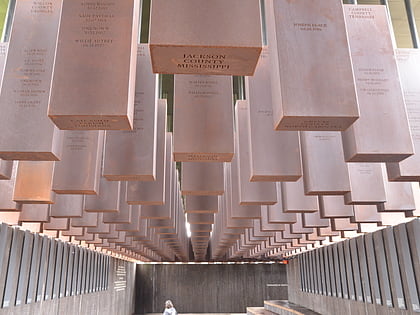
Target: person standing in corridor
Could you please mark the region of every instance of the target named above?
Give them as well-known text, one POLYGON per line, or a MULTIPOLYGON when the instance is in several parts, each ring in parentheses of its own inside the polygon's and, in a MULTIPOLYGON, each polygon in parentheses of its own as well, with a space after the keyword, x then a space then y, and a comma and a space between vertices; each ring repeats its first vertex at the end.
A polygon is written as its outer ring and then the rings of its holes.
POLYGON ((163 313, 163 315, 177 315, 177 312, 173 305, 172 301, 171 300, 167 300, 165 303, 165 309, 163 313))

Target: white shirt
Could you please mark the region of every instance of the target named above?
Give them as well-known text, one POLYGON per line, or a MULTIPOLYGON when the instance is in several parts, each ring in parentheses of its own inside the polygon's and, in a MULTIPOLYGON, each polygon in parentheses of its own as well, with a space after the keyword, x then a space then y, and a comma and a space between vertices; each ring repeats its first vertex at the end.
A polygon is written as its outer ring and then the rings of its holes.
POLYGON ((173 307, 171 308, 165 308, 163 315, 177 315, 177 312, 175 308, 173 307))

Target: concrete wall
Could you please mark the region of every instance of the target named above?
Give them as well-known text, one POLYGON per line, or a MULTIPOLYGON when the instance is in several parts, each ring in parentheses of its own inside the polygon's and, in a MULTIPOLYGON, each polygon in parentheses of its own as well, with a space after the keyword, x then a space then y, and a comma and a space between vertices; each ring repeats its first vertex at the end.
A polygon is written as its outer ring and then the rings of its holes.
POLYGON ((394 314, 419 314, 419 287, 420 271, 419 267, 420 251, 420 224, 418 218, 406 224, 402 224, 356 238, 301 254, 290 262, 287 269, 289 282, 289 301, 311 309, 324 315, 349 314, 364 314, 368 315, 375 314, 387 315, 394 314))
POLYGON ((179 313, 246 313, 246 306, 263 306, 263 301, 269 299, 287 299, 287 281, 286 266, 278 264, 145 264, 141 264, 137 266, 136 285, 136 314, 153 313, 162 313, 165 300, 171 299, 179 313))

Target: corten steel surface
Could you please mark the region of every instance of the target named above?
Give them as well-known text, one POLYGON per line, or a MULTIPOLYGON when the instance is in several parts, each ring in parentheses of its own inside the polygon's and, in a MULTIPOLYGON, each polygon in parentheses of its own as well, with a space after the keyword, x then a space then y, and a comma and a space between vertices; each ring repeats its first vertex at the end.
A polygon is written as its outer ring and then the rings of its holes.
POLYGON ((232 77, 226 76, 179 75, 175 75, 174 80, 174 157, 175 161, 208 162, 230 162, 232 158, 234 149, 233 136, 232 77))
POLYGON ((290 225, 290 230, 292 234, 310 234, 314 232, 315 231, 314 228, 309 228, 305 227, 304 228, 302 215, 297 215, 297 219, 296 223, 290 225))
MULTIPOLYGON (((52 161, 60 159, 61 149, 61 133, 48 118, 46 114, 52 74, 61 5, 61 0, 52 0, 46 8, 43 3, 32 1, 20 1, 16 4, 6 61, 0 97, 0 110, 7 119, 3 119, 0 129, 0 157, 9 160, 27 160, 52 161)), ((0 48, 0 55, 4 55, 6 47, 4 43, 0 48)))
POLYGON ((354 215, 350 218, 351 222, 356 223, 376 223, 380 224, 381 222, 381 216, 379 212, 378 214, 377 206, 375 205, 354 205, 353 207, 354 215))
MULTIPOLYGON (((414 220, 412 221, 407 223, 407 225, 406 225, 408 237, 412 260, 412 262, 414 270, 419 270, 420 266, 420 221, 418 220, 414 220)), ((418 289, 420 285, 420 275, 417 271, 415 274, 415 279, 417 286, 418 289)))
POLYGON ((12 174, 13 167, 14 163, 13 161, 0 160, 0 180, 8 180, 11 178, 12 174))
POLYGON ((221 195, 224 193, 223 178, 224 180, 223 171, 223 163, 210 163, 188 162, 183 162, 181 170, 181 191, 183 195, 221 195))
POLYGON ((105 213, 98 213, 97 220, 98 223, 96 227, 88 227, 85 229, 87 233, 92 234, 108 234, 111 232, 109 224, 104 224, 103 218, 104 214, 105 213))
POLYGON ((188 213, 187 216, 187 221, 191 224, 214 224, 214 214, 212 213, 188 213))
POLYGON ((357 231, 358 227, 359 226, 355 223, 350 222, 350 219, 348 218, 331 218, 331 226, 334 231, 357 231))
POLYGON ((399 266, 400 266, 402 282, 405 294, 406 301, 408 308, 418 312, 420 309, 419 295, 417 293, 415 278, 415 274, 414 265, 411 259, 413 253, 410 252, 408 235, 407 234, 407 226, 404 224, 399 224, 393 228, 393 232, 395 237, 396 249, 398 253, 399 266))
POLYGON ((268 221, 271 223, 295 223, 296 221, 296 214, 292 213, 287 213, 284 211, 282 194, 281 183, 277 181, 276 185, 277 197, 278 202, 274 205, 268 206, 268 221))
POLYGON ((51 189, 55 162, 51 161, 19 161, 17 169, 13 200, 20 203, 31 203, 50 204, 54 203, 54 194, 51 189))
POLYGON ((403 211, 412 211, 416 209, 413 192, 412 186, 410 182, 392 182, 388 181, 387 174, 386 170, 384 165, 382 165, 383 175, 385 184, 386 202, 377 205, 379 211, 396 211, 394 212, 403 211))
POLYGON ((340 233, 336 231, 332 231, 331 227, 323 227, 325 228, 320 227, 322 228, 317 228, 317 234, 320 236, 339 236, 340 234, 340 233))
POLYGON ((303 212, 314 212, 319 209, 318 202, 318 198, 315 196, 309 196, 305 195, 304 188, 303 178, 302 178, 295 182, 282 182, 281 185, 283 209, 284 213, 303 212))
POLYGON ((321 217, 320 211, 316 211, 318 212, 308 213, 302 213, 303 225, 304 227, 313 228, 324 227, 328 227, 330 224, 330 220, 325 218, 321 217))
POLYGON ((223 199, 225 203, 225 209, 229 214, 230 218, 235 219, 249 219, 258 218, 261 216, 260 209, 260 205, 244 205, 240 203, 239 194, 239 179, 237 163, 239 161, 236 154, 231 164, 227 163, 224 164, 224 184, 225 194, 223 199))
POLYGON ((0 183, 0 211, 12 211, 19 210, 21 206, 21 205, 13 201, 13 195, 18 163, 14 163, 14 164, 10 180, 1 180, 0 183))
POLYGON ((141 206, 139 205, 132 205, 131 208, 131 219, 129 223, 122 223, 116 224, 116 230, 121 231, 135 232, 139 231, 140 227, 140 216, 141 206))
POLYGON ((218 0, 209 2, 205 0, 184 0, 173 2, 161 0, 152 1, 151 10, 151 20, 149 41, 154 72, 159 73, 203 74, 220 75, 253 75, 261 49, 261 34, 260 5, 258 1, 248 0, 234 0, 228 1, 218 0))
POLYGON ((129 0, 86 3, 82 0, 64 0, 62 9, 56 56, 48 110, 48 115, 60 129, 94 130, 98 129, 119 130, 132 130, 133 122, 138 27, 139 11, 139 0, 129 0))
POLYGON ((205 196, 195 195, 185 195, 184 198, 185 209, 184 209, 186 213, 216 213, 218 210, 218 197, 209 195, 205 196))
POLYGON ((19 221, 22 222, 49 222, 50 218, 50 208, 49 210, 50 205, 46 204, 23 204, 20 212, 19 221))
POLYGON ((68 230, 69 228, 69 218, 59 218, 49 217, 49 222, 47 222, 43 223, 43 229, 48 230, 68 230))
POLYGON ((135 206, 128 205, 126 201, 126 196, 127 182, 121 182, 121 186, 119 202, 118 207, 118 212, 114 213, 104 213, 103 216, 103 222, 106 223, 131 223, 131 208, 135 206))
POLYGON ((357 91, 357 96, 360 113, 360 118, 343 133, 343 145, 346 161, 357 162, 398 162, 406 158, 414 153, 403 96, 392 40, 388 12, 384 6, 371 5, 367 6, 345 5, 344 9, 357 91))
POLYGON ((332 0, 321 0, 309 2, 302 0, 298 0, 293 2, 270 0, 265 0, 267 37, 270 44, 271 74, 274 125, 277 130, 329 130, 341 131, 349 127, 359 116, 354 80, 343 14, 342 3, 332 0))
POLYGON ((52 204, 50 209, 51 213, 50 212, 51 217, 62 218, 82 217, 83 212, 84 196, 82 195, 59 195, 61 194, 55 196, 54 204, 52 204))
POLYGON ((108 131, 106 135, 104 165, 103 176, 109 180, 144 181, 152 181, 156 180, 156 150, 158 99, 158 76, 152 73, 150 58, 149 48, 147 44, 139 44, 137 50, 137 67, 134 106, 133 131, 108 131))
POLYGON ((288 131, 289 132, 275 131, 272 126, 273 116, 273 105, 271 93, 269 52, 267 47, 264 47, 257 65, 257 69, 253 77, 245 77, 245 86, 246 98, 248 101, 248 114, 247 118, 249 122, 249 135, 250 181, 295 181, 302 176, 300 149, 298 132, 288 131))
POLYGON ((339 132, 319 131, 306 131, 300 132, 304 180, 305 194, 316 195, 341 195, 350 191, 350 184, 347 165, 344 160, 341 136, 339 132))
POLYGON ((120 197, 120 193, 122 182, 114 181, 109 181, 102 177, 101 176, 99 184, 99 195, 86 195, 84 203, 84 210, 88 212, 118 212, 118 208, 120 197))
POLYGON ((128 182, 127 191, 127 202, 131 205, 162 205, 165 201, 165 179, 166 171, 165 167, 166 163, 166 145, 167 137, 166 133, 167 115, 167 105, 166 100, 160 99, 157 104, 158 107, 157 112, 157 124, 156 162, 156 180, 151 182, 133 181, 128 182))
POLYGON ((172 159, 172 133, 167 132, 166 135, 166 144, 165 173, 164 184, 165 186, 164 191, 165 195, 164 199, 165 201, 163 205, 142 205, 140 213, 140 218, 154 218, 169 219, 171 216, 171 207, 174 201, 173 196, 174 183, 173 178, 174 174, 173 170, 175 167, 174 163, 172 159))
POLYGON ((236 125, 235 140, 235 155, 238 178, 237 176, 237 184, 234 176, 232 182, 235 185, 239 185, 239 201, 241 205, 271 205, 277 203, 276 186, 274 182, 250 182, 251 177, 250 154, 249 136, 248 103, 247 101, 237 101, 235 108, 236 125))
POLYGON ((269 206, 261 206, 261 210, 260 227, 262 231, 279 231, 284 230, 284 224, 277 223, 273 223, 269 221, 269 206))
POLYGON ((396 49, 396 56, 400 78, 401 85, 404 93, 404 99, 410 126, 411 136, 414 146, 415 154, 398 163, 386 163, 389 181, 420 181, 420 156, 419 152, 420 148, 420 131, 419 127, 420 115, 420 89, 415 83, 420 79, 419 75, 420 63, 420 53, 415 49, 396 49))
POLYGON ((98 222, 98 213, 92 212, 87 212, 84 210, 81 218, 71 218, 71 226, 76 227, 97 227, 99 223, 98 222))
POLYGON ((101 171, 104 131, 82 131, 76 130, 74 131, 62 131, 63 139, 63 146, 61 160, 56 163, 53 182, 53 190, 58 194, 89 194, 96 195, 99 191, 99 179, 101 175, 101 171))
POLYGON ((347 163, 351 191, 344 194, 344 199, 346 204, 378 204, 386 201, 385 192, 384 179, 382 173, 382 169, 380 163, 347 163))
POLYGON ((319 201, 320 211, 321 217, 328 218, 343 218, 350 217, 354 214, 352 205, 345 205, 343 196, 319 196, 319 201))

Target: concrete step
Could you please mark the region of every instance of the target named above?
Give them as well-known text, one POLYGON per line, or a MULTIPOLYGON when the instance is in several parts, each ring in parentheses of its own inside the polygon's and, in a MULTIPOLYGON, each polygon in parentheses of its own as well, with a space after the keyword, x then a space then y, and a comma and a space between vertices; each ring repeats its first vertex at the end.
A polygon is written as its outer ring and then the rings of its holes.
POLYGON ((272 312, 267 310, 263 307, 247 307, 247 315, 276 315, 272 312))
POLYGON ((273 313, 280 315, 292 315, 290 314, 297 315, 322 315, 311 310, 301 306, 297 305, 286 300, 272 300, 270 301, 264 301, 264 309, 273 313))

